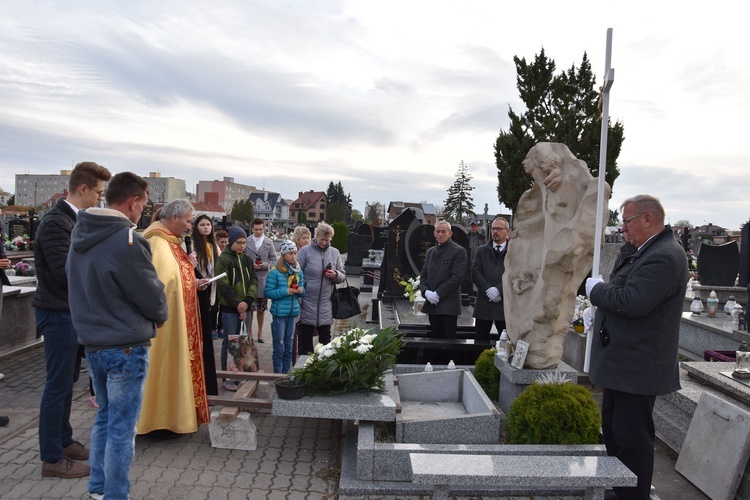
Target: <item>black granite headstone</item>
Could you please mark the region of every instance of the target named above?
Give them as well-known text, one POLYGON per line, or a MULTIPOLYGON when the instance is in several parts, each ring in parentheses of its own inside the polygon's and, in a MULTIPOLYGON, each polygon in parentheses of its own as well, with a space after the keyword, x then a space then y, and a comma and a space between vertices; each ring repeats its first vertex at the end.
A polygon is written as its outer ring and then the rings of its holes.
POLYGON ((745 287, 750 283, 750 221, 744 224, 741 230, 740 261, 739 277, 738 286, 745 287))
POLYGON ((389 226, 372 226, 374 240, 371 248, 374 250, 385 250, 390 230, 389 226))
POLYGON ((362 260, 369 256, 369 251, 373 240, 372 236, 352 233, 349 233, 348 238, 347 258, 345 264, 345 270, 347 274, 358 275, 361 273, 362 260))
POLYGON ((434 234, 434 225, 423 224, 418 226, 412 226, 406 236, 407 241, 406 246, 407 257, 412 269, 412 276, 416 276, 420 275, 423 267, 427 250, 435 245, 436 240, 434 234))
POLYGON ((370 225, 365 223, 361 223, 356 229, 356 234, 363 235, 372 236, 372 229, 370 225))
POLYGON ((21 219, 11 219, 8 224, 8 231, 7 235, 9 239, 13 239, 20 236, 29 235, 29 224, 27 220, 21 219))
POLYGON ((462 291, 462 301, 464 304, 468 304, 468 297, 473 294, 473 285, 471 273, 472 264, 470 247, 469 244, 468 236, 465 229, 461 226, 456 225, 452 225, 452 235, 451 239, 465 249, 467 253, 467 267, 461 289, 462 291))
POLYGON ((722 245, 711 245, 705 244, 701 245, 697 261, 699 279, 701 286, 734 286, 740 265, 739 249, 736 240, 722 245))
POLYGON ((384 254, 384 259, 381 269, 379 298, 386 301, 399 297, 403 297, 403 287, 395 280, 394 275, 399 274, 406 278, 412 270, 408 260, 406 249, 406 234, 412 224, 421 225, 411 210, 405 210, 388 225, 388 236, 384 254))

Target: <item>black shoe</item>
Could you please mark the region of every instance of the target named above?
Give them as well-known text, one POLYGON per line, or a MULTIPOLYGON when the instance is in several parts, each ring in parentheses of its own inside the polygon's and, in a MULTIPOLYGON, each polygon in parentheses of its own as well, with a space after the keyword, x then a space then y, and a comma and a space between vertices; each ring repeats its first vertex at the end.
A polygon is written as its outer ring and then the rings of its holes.
POLYGON ((0 416, 0 427, 4 427, 8 425, 9 423, 9 417, 5 416, 0 416))
POLYGON ((149 439, 156 440, 166 440, 179 438, 182 435, 167 429, 158 429, 145 434, 142 436, 149 439))
POLYGON ((264 343, 264 339, 260 338, 257 339, 258 343, 264 343))
POLYGON ((607 489, 609 490, 605 490, 604 500, 619 500, 619 496, 611 489, 607 489))

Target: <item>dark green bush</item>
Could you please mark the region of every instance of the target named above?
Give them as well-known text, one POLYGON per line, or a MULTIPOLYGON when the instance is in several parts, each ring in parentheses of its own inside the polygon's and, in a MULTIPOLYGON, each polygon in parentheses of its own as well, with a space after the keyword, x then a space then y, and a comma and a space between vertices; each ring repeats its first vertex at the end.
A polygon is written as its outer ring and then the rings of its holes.
POLYGON ((339 250, 340 253, 347 253, 348 247, 348 238, 349 232, 348 228, 344 222, 336 222, 332 224, 334 231, 334 235, 331 241, 331 245, 335 248, 339 250))
POLYGON ((494 356, 497 351, 493 348, 482 352, 475 363, 474 376, 489 398, 494 402, 498 401, 499 393, 500 371, 494 366, 494 356))
POLYGON ((599 442, 600 415, 598 407, 590 391, 583 387, 572 383, 554 384, 541 384, 534 382, 512 403, 508 419, 509 439, 512 444, 595 444, 599 442))

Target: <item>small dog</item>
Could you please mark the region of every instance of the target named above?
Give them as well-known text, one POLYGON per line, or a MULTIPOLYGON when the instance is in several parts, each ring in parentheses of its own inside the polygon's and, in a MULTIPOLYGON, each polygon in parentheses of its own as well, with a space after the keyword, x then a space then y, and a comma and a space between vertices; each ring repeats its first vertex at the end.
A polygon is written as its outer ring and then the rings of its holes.
POLYGON ((228 338, 228 352, 230 356, 227 367, 228 371, 243 372, 254 372, 258 371, 257 349, 253 341, 248 336, 230 335, 228 338))

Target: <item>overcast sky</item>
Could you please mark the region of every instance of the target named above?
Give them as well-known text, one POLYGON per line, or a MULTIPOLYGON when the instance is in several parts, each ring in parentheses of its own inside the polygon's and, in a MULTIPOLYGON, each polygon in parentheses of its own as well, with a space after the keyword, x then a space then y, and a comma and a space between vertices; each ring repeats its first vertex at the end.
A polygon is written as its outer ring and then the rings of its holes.
POLYGON ((697 226, 710 222, 736 230, 750 218, 750 143, 745 136, 750 105, 747 22, 737 3, 721 0, 701 4, 643 1, 552 2, 448 1, 315 1, 43 1, 5 0, 0 18, 0 187, 13 193, 15 173, 50 174, 87 160, 99 162, 114 172, 129 170, 144 175, 152 171, 186 180, 188 190, 194 192, 197 181, 235 177, 235 181, 282 193, 285 198, 296 198, 298 190, 326 190, 329 181, 340 181, 362 213, 366 202, 423 201, 442 205, 462 159, 472 173, 477 213, 488 203, 490 214, 500 210, 493 145, 500 129, 508 129, 508 107, 523 111, 515 84, 514 55, 531 60, 543 48, 560 70, 579 65, 585 51, 599 82, 603 76, 607 27, 614 29, 612 63, 616 73, 610 101, 610 118, 624 122, 625 136, 610 208, 617 208, 623 199, 644 192, 661 197, 671 223, 684 218, 697 226))

